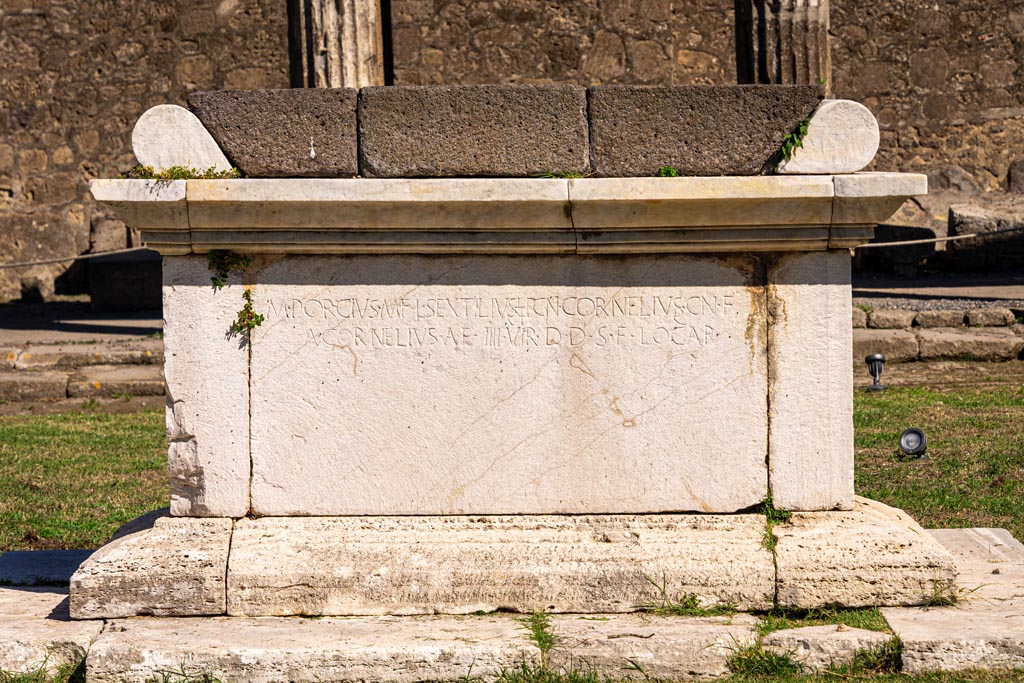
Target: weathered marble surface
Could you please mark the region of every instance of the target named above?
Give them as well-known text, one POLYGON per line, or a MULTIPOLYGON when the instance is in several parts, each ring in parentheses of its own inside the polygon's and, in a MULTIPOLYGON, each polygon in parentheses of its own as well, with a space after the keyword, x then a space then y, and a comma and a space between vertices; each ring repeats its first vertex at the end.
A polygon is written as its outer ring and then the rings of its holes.
POLYGON ((767 525, 762 515, 737 515, 554 516, 261 518, 239 520, 233 537, 228 578, 228 613, 234 616, 468 613, 498 610, 592 613, 628 612, 693 595, 705 606, 732 604, 741 609, 770 609, 775 575, 771 554, 761 544, 767 525))
POLYGON ((768 457, 773 504, 787 510, 851 510, 854 496, 853 399, 853 377, 848 364, 852 349, 850 259, 844 251, 780 255, 768 270, 768 303, 772 321, 768 326, 770 432, 768 457))
POLYGON ((905 512, 868 499, 857 497, 852 511, 794 513, 789 523, 775 525, 778 604, 790 608, 809 608, 839 605, 854 607, 881 605, 923 605, 936 598, 955 592, 957 568, 951 555, 905 512))
POLYGON ((811 117, 806 136, 802 140, 802 146, 796 149, 791 159, 780 161, 777 171, 783 174, 842 174, 860 171, 872 161, 879 147, 880 133, 878 124, 870 110, 858 102, 847 100, 824 100, 811 117))
POLYGON ((145 614, 160 616, 194 616, 225 613, 226 573, 233 521, 226 518, 176 518, 158 514, 147 515, 130 523, 80 566, 70 580, 70 614, 75 619, 115 618, 145 614))
POLYGON ((764 347, 763 289, 754 286, 754 260, 656 256, 640 259, 393 256, 385 260, 371 257, 288 257, 272 261, 255 274, 254 303, 268 318, 252 335, 251 400, 252 512, 262 515, 731 512, 755 505, 766 497, 767 382, 764 347))
POLYGON ((200 120, 189 110, 177 105, 163 104, 151 108, 141 115, 132 131, 132 145, 134 154, 141 165, 151 167, 158 172, 174 166, 179 166, 204 171, 211 168, 217 171, 228 171, 232 166, 213 137, 200 120))
MULTIPOLYGON (((90 683, 144 683, 161 670, 211 673, 221 680, 273 683, 284 680, 296 683, 346 683, 354 681, 393 681, 397 683, 443 682, 472 677, 490 678, 501 670, 539 662, 538 649, 529 642, 522 619, 508 614, 461 617, 374 617, 312 620, 289 618, 136 619, 119 621, 92 646, 87 663, 90 683)), ((754 617, 667 619, 634 615, 552 616, 552 631, 561 637, 548 658, 553 669, 572 666, 588 671, 592 667, 617 678, 645 681, 641 671, 627 669, 628 659, 637 662, 649 676, 667 680, 716 678, 728 674, 727 661, 734 649, 754 643, 754 617)))

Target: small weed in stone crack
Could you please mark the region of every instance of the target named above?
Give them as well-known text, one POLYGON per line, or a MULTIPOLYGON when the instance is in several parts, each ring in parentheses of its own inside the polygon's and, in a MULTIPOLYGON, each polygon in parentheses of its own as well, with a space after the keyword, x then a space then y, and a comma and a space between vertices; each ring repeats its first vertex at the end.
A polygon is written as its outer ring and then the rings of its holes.
POLYGON ((677 169, 673 166, 670 165, 660 166, 655 176, 658 177, 679 177, 680 175, 677 169))
POLYGON ((594 668, 579 668, 571 667, 563 669, 551 669, 544 666, 523 661, 519 667, 508 669, 501 669, 493 679, 493 683, 610 683, 613 679, 594 668))
POLYGON ((549 171, 537 174, 533 177, 545 179, 576 179, 589 177, 592 174, 572 170, 567 171, 549 171))
POLYGON ((947 607, 956 605, 959 601, 959 597, 956 584, 954 580, 947 580, 935 579, 932 585, 932 593, 924 604, 925 607, 947 607))
POLYGON ((264 315, 256 312, 253 304, 252 293, 249 289, 243 290, 243 297, 244 303, 242 308, 238 311, 236 320, 231 324, 230 331, 233 334, 246 334, 263 323, 265 319, 264 315))
POLYGON ((788 522, 792 515, 790 511, 784 509, 776 508, 773 503, 772 499, 770 496, 761 504, 759 512, 764 515, 766 519, 767 527, 762 539, 762 546, 774 554, 777 547, 778 539, 774 532, 775 525, 788 522))
POLYGON ((212 272, 211 281, 215 289, 222 289, 227 282, 230 272, 234 271, 239 272, 251 265, 252 258, 227 250, 213 250, 207 253, 207 261, 208 269, 212 272))
POLYGON ((540 667, 546 667, 548 654, 558 642, 559 638, 554 632, 550 620, 550 616, 543 612, 533 612, 524 622, 528 632, 528 638, 538 649, 540 653, 540 667))
POLYGON ((735 605, 727 603, 715 604, 708 606, 702 605, 698 596, 692 593, 685 594, 674 601, 667 593, 667 579, 663 576, 660 583, 645 573, 644 578, 649 583, 658 591, 659 595, 656 601, 641 605, 642 609, 648 613, 663 616, 686 616, 690 617, 713 616, 731 616, 736 613, 737 609, 735 605))

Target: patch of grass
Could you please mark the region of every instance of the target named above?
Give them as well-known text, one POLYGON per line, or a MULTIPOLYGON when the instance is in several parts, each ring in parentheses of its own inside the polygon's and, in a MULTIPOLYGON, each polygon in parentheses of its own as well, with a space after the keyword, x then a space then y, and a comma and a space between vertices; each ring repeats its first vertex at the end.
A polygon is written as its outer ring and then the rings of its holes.
POLYGON ((713 616, 730 616, 736 613, 737 609, 735 605, 726 603, 707 606, 702 604, 697 594, 686 594, 674 600, 668 595, 666 578, 663 576, 660 583, 648 575, 644 575, 645 580, 653 586, 659 593, 657 601, 643 606, 644 610, 649 613, 661 616, 685 616, 690 617, 713 616))
POLYGON ((890 387, 885 393, 855 392, 854 403, 856 459, 856 488, 859 494, 905 510, 927 528, 960 527, 999 527, 1008 529, 1016 538, 1024 538, 1024 513, 1019 502, 1024 500, 1024 386, 1015 375, 1003 380, 996 374, 993 381, 977 384, 890 387), (923 429, 928 439, 928 460, 900 458, 897 443, 899 434, 910 425, 923 429))
POLYGON ((119 414, 92 412, 20 416, 0 416, 0 551, 18 549, 93 548, 103 545, 121 524, 144 513, 167 505, 168 493, 164 415, 161 409, 119 414))
POLYGON ((759 616, 757 629, 759 635, 763 636, 776 631, 810 626, 843 624, 849 627, 884 632, 890 632, 888 624, 881 613, 877 608, 824 608, 800 610, 776 608, 759 616))
POLYGON ((898 636, 894 636, 882 646, 862 649, 855 652, 853 660, 846 665, 830 667, 826 673, 842 676, 853 674, 870 674, 896 673, 900 670, 902 663, 902 643, 898 636))
POLYGON ((198 668, 187 668, 184 665, 177 670, 160 670, 155 672, 154 675, 147 678, 145 683, 223 683, 221 679, 215 675, 211 673, 198 668))
POLYGON ((84 660, 77 663, 62 665, 52 676, 47 674, 45 661, 37 669, 31 672, 19 673, 0 670, 0 683, 86 683, 85 671, 86 667, 84 660))
POLYGON ((119 176, 123 179, 143 179, 165 181, 196 179, 236 179, 244 176, 239 169, 235 168, 225 171, 219 171, 213 166, 206 169, 198 169, 176 165, 158 172, 151 166, 138 165, 119 176))
POLYGON ((770 679, 774 680, 779 677, 795 677, 803 673, 804 667, 789 654, 765 650, 758 644, 754 643, 737 649, 729 658, 727 664, 730 671, 737 676, 758 679, 770 679))
POLYGON ((869 315, 874 309, 870 304, 864 303, 858 303, 854 306, 869 315))
POLYGON ((493 683, 609 683, 614 679, 591 667, 585 668, 570 667, 563 669, 550 669, 544 666, 523 661, 518 668, 504 669, 500 670, 493 678, 493 683))

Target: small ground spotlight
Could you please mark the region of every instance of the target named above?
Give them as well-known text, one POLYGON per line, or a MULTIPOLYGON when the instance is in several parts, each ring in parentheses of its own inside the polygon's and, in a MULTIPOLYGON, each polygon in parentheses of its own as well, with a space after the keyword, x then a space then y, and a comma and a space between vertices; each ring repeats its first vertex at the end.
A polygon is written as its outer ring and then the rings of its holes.
POLYGON ((923 431, 917 428, 908 428, 901 433, 899 440, 899 448, 904 454, 924 458, 927 448, 927 440, 923 431))
POLYGON ((881 354, 873 354, 866 357, 864 361, 868 364, 869 371, 873 379, 873 384, 868 387, 868 391, 873 391, 875 392, 884 390, 888 388, 879 382, 884 368, 885 356, 881 354))

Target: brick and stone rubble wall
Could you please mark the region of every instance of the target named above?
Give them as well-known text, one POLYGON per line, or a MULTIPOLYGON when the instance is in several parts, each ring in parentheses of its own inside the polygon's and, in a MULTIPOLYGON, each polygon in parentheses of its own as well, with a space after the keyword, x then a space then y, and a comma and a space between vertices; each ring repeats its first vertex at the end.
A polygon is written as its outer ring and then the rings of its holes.
POLYGON ((1004 189, 1010 162, 1024 156, 1024 1, 960 0, 956 2, 928 0, 833 0, 831 18, 834 91, 837 97, 859 100, 872 110, 879 122, 883 138, 874 165, 881 169, 929 173, 937 190, 943 187, 943 168, 960 167, 983 190, 1004 189))
MULTIPOLYGON (((127 246, 125 225, 110 219, 88 196, 87 182, 93 177, 113 177, 135 164, 130 142, 132 127, 142 112, 160 103, 183 103, 187 92, 213 88, 288 87, 287 22, 283 0, 4 0, 0 9, 0 262, 40 260, 127 246)), ((81 291, 81 269, 60 265, 21 270, 0 270, 0 300, 19 297, 22 289, 38 288, 44 296, 57 291, 81 291)))
MULTIPOLYGON (((131 166, 130 135, 135 119, 150 106, 161 103, 183 104, 187 92, 224 88, 288 87, 286 1, 275 0, 6 0, 0 7, 0 249, 5 261, 42 259, 126 245, 123 226, 109 220, 87 196, 86 183, 91 177, 112 177, 131 166)), ((833 95, 865 102, 879 120, 883 137, 875 169, 930 173, 934 180, 966 174, 979 189, 1000 189, 1013 158, 1024 155, 1024 1, 832 0, 833 95)), ((726 84, 736 82, 733 0, 391 0, 395 84, 447 83, 726 84)), ((63 265, 25 271, 0 270, 0 297, 18 297, 23 279, 49 293, 63 265)), ((73 268, 56 283, 67 292, 81 287, 73 268)))

